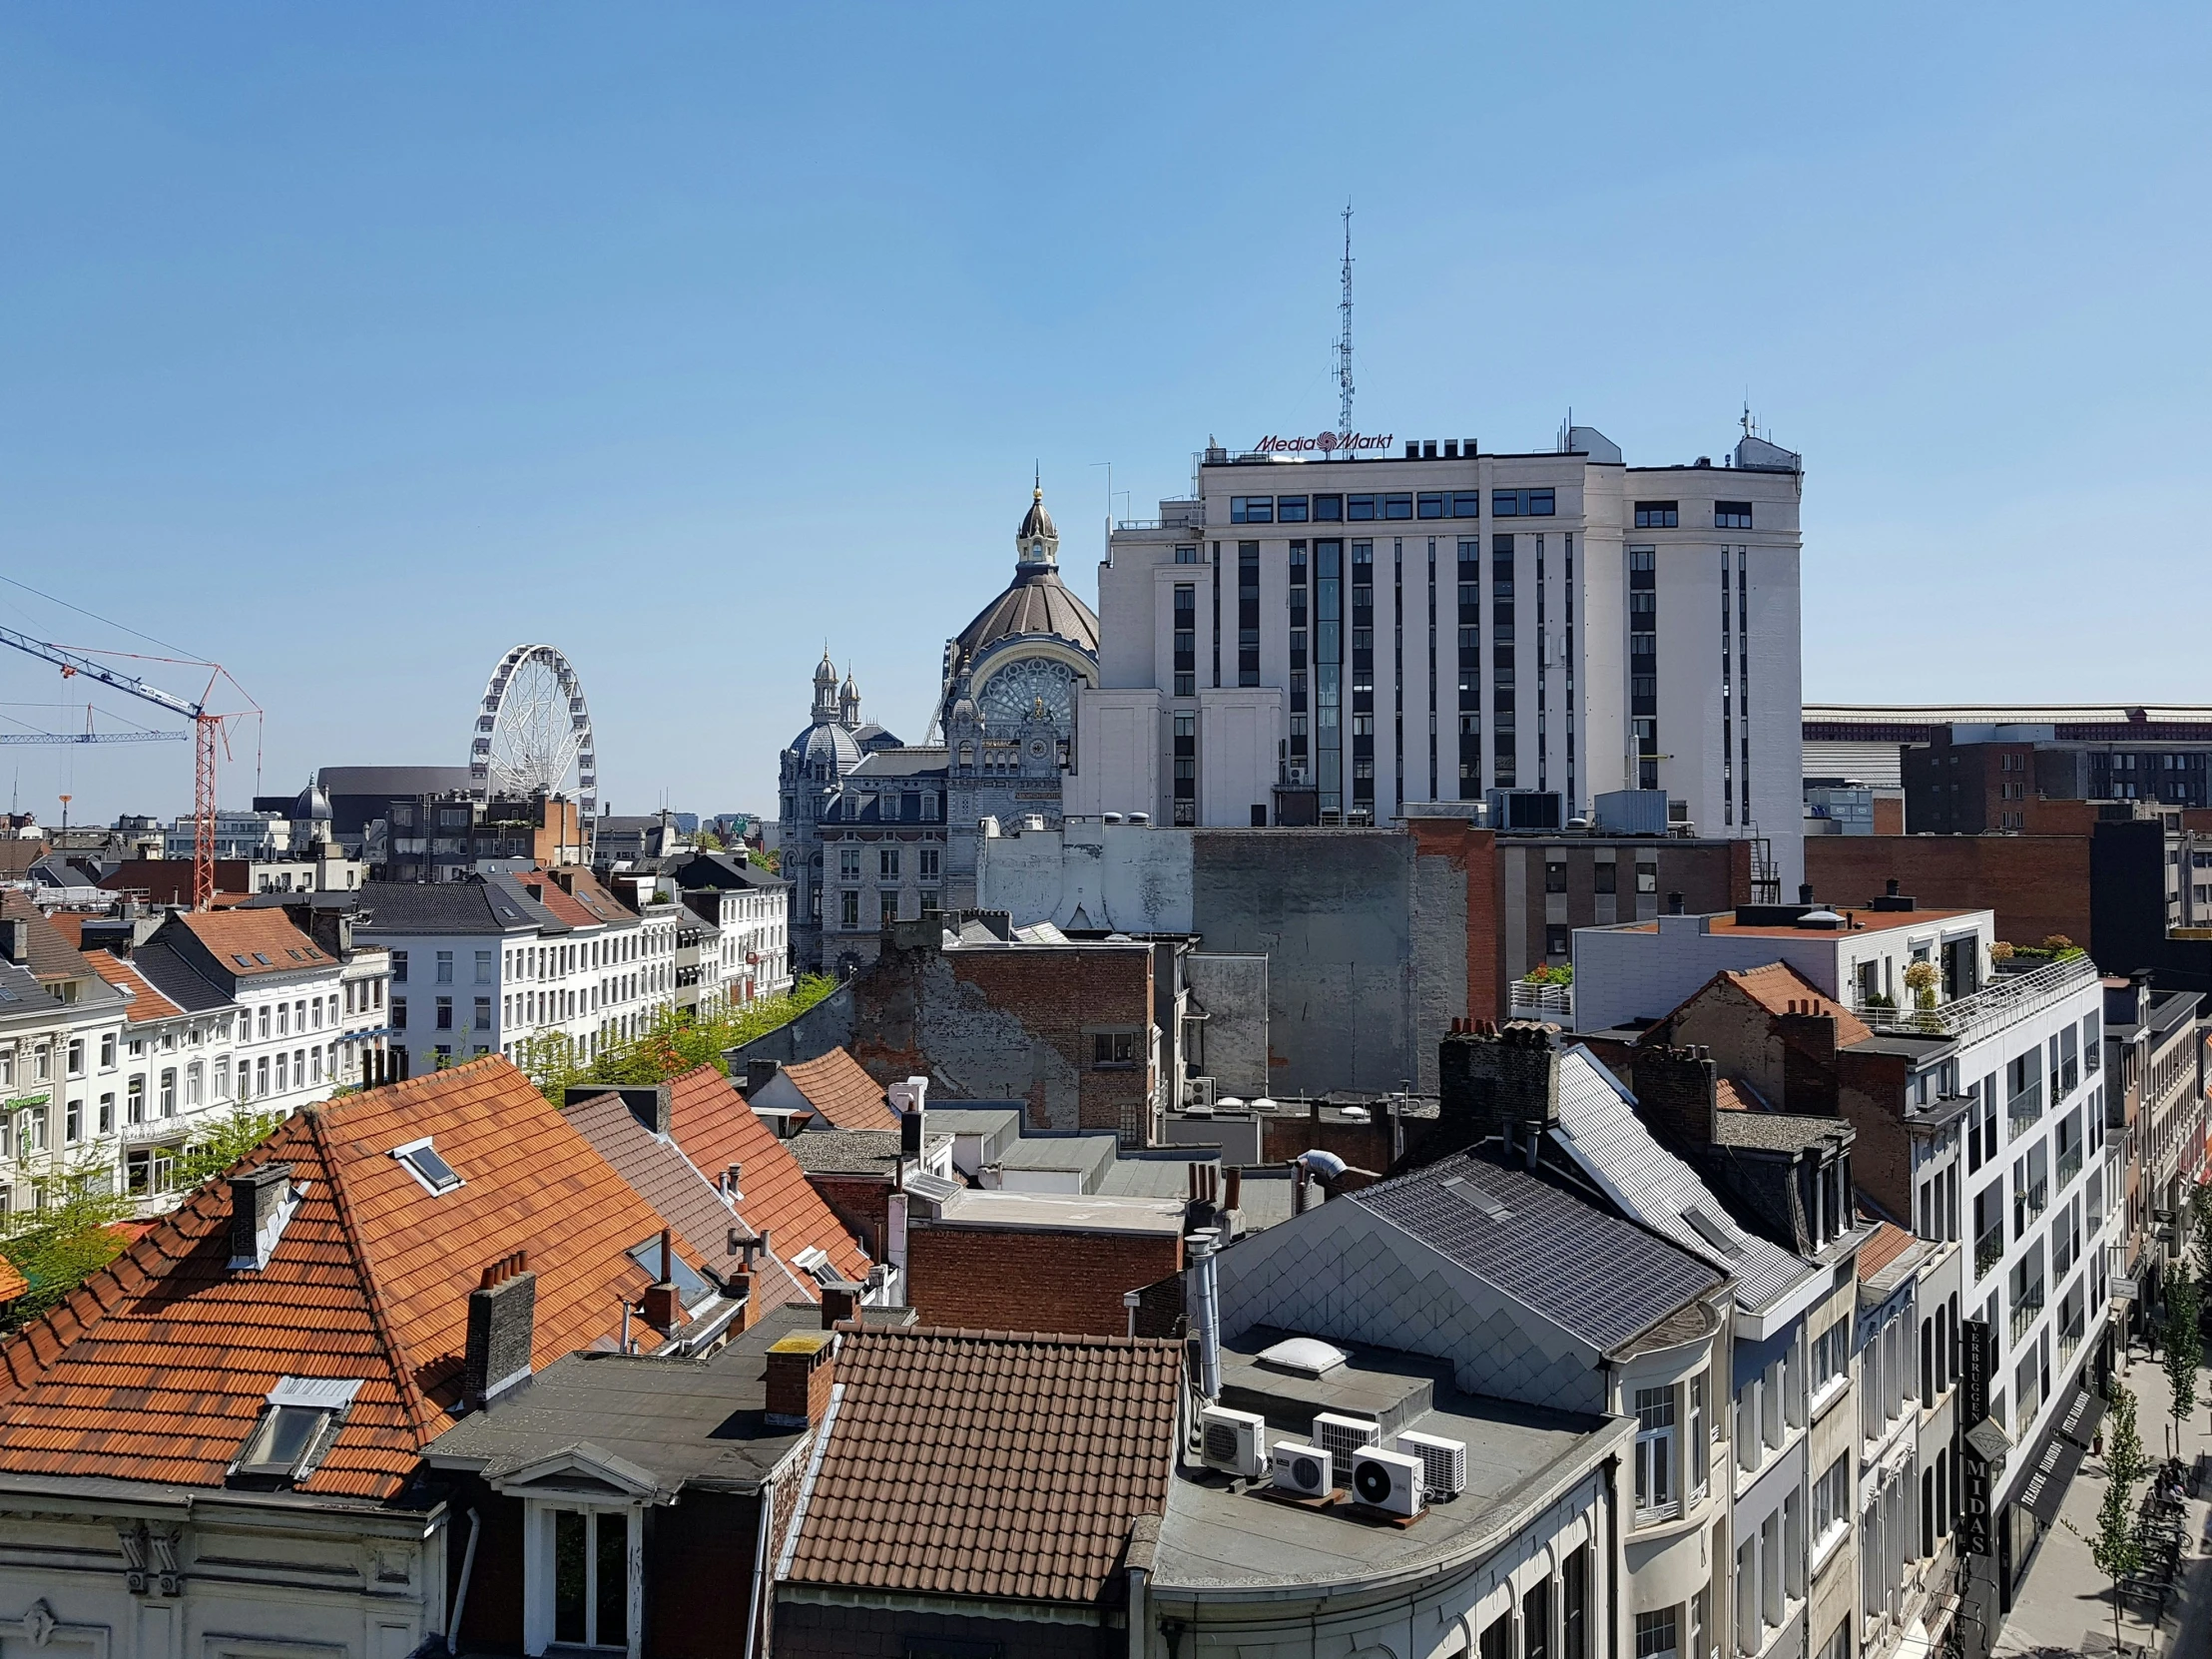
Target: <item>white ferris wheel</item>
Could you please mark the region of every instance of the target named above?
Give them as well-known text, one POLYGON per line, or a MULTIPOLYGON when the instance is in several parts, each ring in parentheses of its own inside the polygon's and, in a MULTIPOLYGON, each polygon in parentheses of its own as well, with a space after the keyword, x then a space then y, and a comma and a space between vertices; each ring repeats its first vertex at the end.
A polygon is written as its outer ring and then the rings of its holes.
POLYGON ((588 826, 597 810, 596 755, 591 720, 580 680, 563 654, 550 644, 524 644, 508 650, 493 672, 481 700, 470 750, 471 787, 479 797, 561 795, 576 801, 580 818, 588 826))

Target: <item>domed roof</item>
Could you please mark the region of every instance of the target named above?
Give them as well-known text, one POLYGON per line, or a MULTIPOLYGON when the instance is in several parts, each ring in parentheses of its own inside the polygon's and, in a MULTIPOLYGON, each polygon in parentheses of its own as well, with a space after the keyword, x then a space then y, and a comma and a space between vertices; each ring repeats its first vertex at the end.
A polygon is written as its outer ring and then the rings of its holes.
POLYGON ((985 651, 1001 640, 1022 635, 1047 635, 1059 637, 1094 657, 1099 647, 1099 622, 1092 610, 1062 583, 1055 567, 1022 567, 1011 585, 971 621, 955 641, 953 673, 963 672, 985 651))
POLYGON ((802 767, 810 769, 818 761, 828 762, 833 776, 841 776, 860 761, 861 751, 851 732, 836 723, 817 723, 811 725, 794 739, 785 752, 797 757, 802 767))
POLYGON ((1048 538, 1056 547, 1057 533, 1052 518, 1042 502, 1041 483, 1034 488, 1032 502, 1017 532, 1017 540, 1024 550, 1033 539, 1048 538))
POLYGON ((837 683, 838 677, 826 645, 824 657, 815 672, 814 683, 817 687, 834 687, 837 683))
POLYGON ((326 794, 315 783, 310 783, 295 799, 291 816, 294 821, 315 822, 329 822, 332 817, 331 808, 326 794))

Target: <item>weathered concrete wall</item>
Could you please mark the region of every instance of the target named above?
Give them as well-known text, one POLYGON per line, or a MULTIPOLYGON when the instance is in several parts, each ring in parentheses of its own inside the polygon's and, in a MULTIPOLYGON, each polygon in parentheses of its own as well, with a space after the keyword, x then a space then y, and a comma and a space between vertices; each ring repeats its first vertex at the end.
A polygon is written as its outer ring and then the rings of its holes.
POLYGON ((1064 928, 1119 930, 1132 933, 1187 933, 1193 930, 1191 915, 1192 830, 1099 823, 1068 824, 1063 829, 987 837, 979 843, 978 902, 982 907, 1010 911, 1017 926, 1048 920, 1064 928))
POLYGON ((1271 1093, 1395 1089, 1415 1074, 1425 1034, 1416 1029, 1412 995, 1413 848, 1411 838, 1397 831, 1335 830, 1203 830, 1194 835, 1193 922, 1211 952, 1265 953, 1270 959, 1271 1093))
POLYGON ((1411 834, 1417 852, 1413 927, 1414 983, 1413 1084, 1417 1093, 1435 1093, 1438 1087, 1437 1044, 1454 1019, 1504 1018, 1504 987, 1500 979, 1502 876, 1493 833, 1459 820, 1421 819, 1411 822, 1411 834))
POLYGON ((773 1059, 785 1065, 818 1058, 834 1048, 850 1044, 854 1015, 854 989, 849 981, 788 1023, 763 1034, 751 1042, 725 1051, 732 1075, 743 1080, 748 1059, 773 1059))
POLYGON ((1217 1094, 1251 1097, 1267 1094, 1273 1086, 1270 1069, 1270 958, 1263 954, 1237 955, 1194 951, 1183 958, 1183 976, 1191 994, 1204 1012, 1202 1073, 1215 1077, 1217 1094))

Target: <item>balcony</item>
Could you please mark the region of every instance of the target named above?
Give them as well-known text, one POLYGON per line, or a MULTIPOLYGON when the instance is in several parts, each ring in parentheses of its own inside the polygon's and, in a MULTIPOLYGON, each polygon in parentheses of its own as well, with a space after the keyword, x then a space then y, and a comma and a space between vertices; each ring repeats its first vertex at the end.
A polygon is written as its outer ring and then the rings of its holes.
POLYGON ((1572 986, 1515 980, 1510 987, 1509 1010, 1511 1018, 1549 1021, 1572 1029, 1574 1007, 1572 986))
POLYGON ((1971 1041, 2026 1017, 2098 976, 2094 963, 2084 954, 2057 960, 2024 973, 2006 974, 1971 994, 1929 1008, 1894 1008, 1881 1001, 1854 1000, 1853 1011, 1877 1029, 1901 1030, 1971 1041))
POLYGON ((2063 1192, 2081 1171, 2083 1164, 2083 1155, 2081 1147, 2078 1143, 2061 1155, 2058 1161, 2056 1178, 2058 1189, 2063 1192))
POLYGON ((2016 1138, 2030 1128, 2042 1115, 2043 1097, 2039 1079, 2035 1084, 2009 1100, 2007 1106, 2009 1138, 2016 1138))
POLYGON ((2005 1232, 2000 1218, 1999 1225, 1992 1227, 1974 1242, 1975 1280, 1985 1277, 2001 1263, 2005 1246, 2005 1232))
MULTIPOLYGON (((2014 1301, 2009 1312, 2010 1345, 2015 1348, 2022 1342, 2025 1334, 2042 1312, 2045 1304, 2042 1283, 2037 1283, 2022 1297, 2014 1301)), ((2024 1412, 2021 1420, 2025 1420, 2024 1412)))

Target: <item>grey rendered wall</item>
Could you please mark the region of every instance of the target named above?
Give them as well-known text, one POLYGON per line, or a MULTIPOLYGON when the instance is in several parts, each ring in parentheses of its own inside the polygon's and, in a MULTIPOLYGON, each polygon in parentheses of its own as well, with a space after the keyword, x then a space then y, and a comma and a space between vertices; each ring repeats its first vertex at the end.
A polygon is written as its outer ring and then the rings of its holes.
POLYGON ((1197 830, 1193 850, 1192 921, 1208 952, 1268 955, 1272 1095, 1396 1088, 1418 1073, 1419 1032, 1414 1023, 1411 960, 1412 838, 1399 832, 1332 830, 1197 830))
POLYGON ((1183 976, 1192 996, 1205 1012, 1203 1072, 1215 1078, 1217 1094, 1250 1098, 1269 1093, 1273 1086, 1270 1075, 1270 960, 1264 955, 1232 955, 1194 951, 1183 958, 1183 976))

